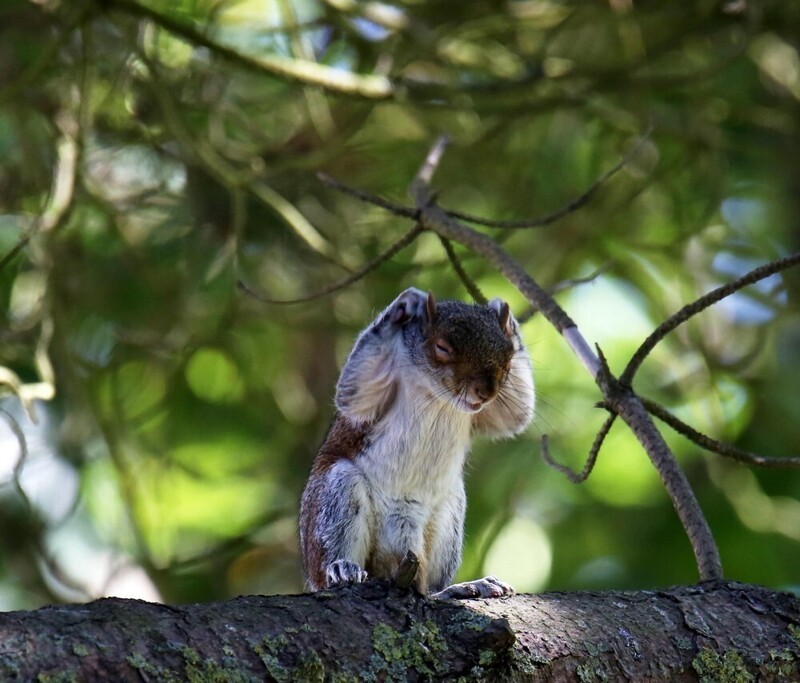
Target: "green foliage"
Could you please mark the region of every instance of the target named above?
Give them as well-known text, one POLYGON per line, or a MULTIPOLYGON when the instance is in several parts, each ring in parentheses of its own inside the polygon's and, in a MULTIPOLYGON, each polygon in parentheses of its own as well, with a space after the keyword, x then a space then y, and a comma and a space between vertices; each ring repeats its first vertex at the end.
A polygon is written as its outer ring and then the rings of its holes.
MULTIPOLYGON (((362 280, 325 298, 291 307, 264 305, 236 288, 238 278, 271 298, 302 297, 341 279, 386 250, 409 228, 408 222, 323 186, 317 171, 402 203, 421 159, 440 131, 453 138, 435 178, 443 207, 496 219, 544 216, 569 204, 625 155, 652 121, 655 130, 638 155, 577 208, 545 228, 491 231, 545 288, 600 272, 590 283, 567 286, 557 298, 619 373, 648 332, 684 303, 762 263, 799 248, 797 230, 800 142, 800 14, 794 3, 594 3, 545 1, 399 4, 218 0, 54 2, 11 4, 0 9, 0 218, 0 379, 8 393, 1 406, 20 424, 29 452, 16 480, 19 445, 11 422, 2 421, 0 608, 23 607, 114 592, 173 600, 210 600, 240 593, 300 590, 295 515, 305 476, 330 416, 336 373, 359 329, 405 286, 429 287, 441 297, 468 297, 436 238, 426 234, 362 280), (35 408, 38 424, 23 414, 19 399, 35 408)), ((555 458, 579 470, 605 414, 593 407, 600 394, 557 333, 536 315, 523 328, 534 359, 539 400, 536 425, 518 441, 476 444, 467 473, 469 508, 462 578, 516 569, 517 589, 635 587, 695 581, 689 547, 656 472, 627 427, 614 425, 590 480, 577 488, 538 460, 538 436, 547 432, 555 458)), ((635 387, 708 435, 763 454, 797 454, 800 407, 800 308, 797 272, 788 271, 738 293, 683 325, 654 350, 636 378, 635 387)), ((800 477, 791 472, 756 472, 705 453, 664 427, 665 436, 689 475, 718 540, 728 577, 791 589, 800 559, 800 477)), ((465 269, 486 295, 505 297, 519 314, 527 308, 521 295, 478 258, 457 247, 465 269)))

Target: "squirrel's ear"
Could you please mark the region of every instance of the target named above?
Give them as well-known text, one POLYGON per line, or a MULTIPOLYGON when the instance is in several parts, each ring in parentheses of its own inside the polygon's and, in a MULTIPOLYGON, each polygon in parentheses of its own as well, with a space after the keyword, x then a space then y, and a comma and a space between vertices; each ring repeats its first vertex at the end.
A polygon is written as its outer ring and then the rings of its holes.
POLYGON ((510 322, 510 316, 511 318, 509 303, 503 302, 500 309, 499 318, 500 326, 506 335, 511 336, 512 332, 512 328, 510 322))
POLYGON ((497 313, 500 327, 507 336, 511 337, 513 333, 513 326, 511 312, 508 304, 499 298, 493 298, 487 305, 497 313))
POLYGON ((433 293, 429 290, 426 303, 426 310, 428 321, 429 323, 433 323, 436 319, 437 315, 437 307, 435 299, 433 293))

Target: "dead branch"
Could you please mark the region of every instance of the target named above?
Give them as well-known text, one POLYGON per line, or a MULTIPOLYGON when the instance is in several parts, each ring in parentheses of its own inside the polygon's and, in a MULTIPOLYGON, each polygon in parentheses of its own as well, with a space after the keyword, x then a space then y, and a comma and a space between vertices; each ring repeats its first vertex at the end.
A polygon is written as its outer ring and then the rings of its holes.
POLYGON ((331 188, 365 202, 382 208, 395 215, 416 220, 418 212, 414 209, 402 206, 384 199, 376 195, 344 184, 325 173, 321 172, 316 175, 322 183, 331 188))
POLYGON ((550 455, 547 435, 543 434, 541 440, 541 454, 542 458, 547 465, 565 475, 572 483, 576 484, 583 483, 591 473, 595 465, 599 452, 606 437, 614 423, 617 417, 615 413, 611 413, 604 422, 595 438, 587 459, 581 472, 576 472, 571 468, 555 461, 550 455))

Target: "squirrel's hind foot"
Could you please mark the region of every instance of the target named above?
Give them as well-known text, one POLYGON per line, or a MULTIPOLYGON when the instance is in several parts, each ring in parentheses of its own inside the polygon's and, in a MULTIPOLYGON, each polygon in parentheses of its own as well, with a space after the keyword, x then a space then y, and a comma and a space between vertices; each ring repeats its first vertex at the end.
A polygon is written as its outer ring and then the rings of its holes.
POLYGON ((431 594, 430 597, 443 600, 450 599, 487 598, 502 597, 515 594, 513 587, 501 581, 495 576, 488 576, 481 579, 461 583, 452 585, 436 593, 431 594))

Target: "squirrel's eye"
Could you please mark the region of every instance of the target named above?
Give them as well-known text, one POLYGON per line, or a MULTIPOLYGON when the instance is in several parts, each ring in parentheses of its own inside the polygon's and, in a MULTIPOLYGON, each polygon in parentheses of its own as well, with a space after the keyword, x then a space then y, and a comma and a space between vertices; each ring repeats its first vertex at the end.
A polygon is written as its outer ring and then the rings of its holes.
POLYGON ((435 348, 435 355, 437 360, 441 362, 446 362, 450 360, 453 354, 453 350, 451 346, 444 340, 441 339, 436 341, 435 348))

